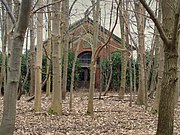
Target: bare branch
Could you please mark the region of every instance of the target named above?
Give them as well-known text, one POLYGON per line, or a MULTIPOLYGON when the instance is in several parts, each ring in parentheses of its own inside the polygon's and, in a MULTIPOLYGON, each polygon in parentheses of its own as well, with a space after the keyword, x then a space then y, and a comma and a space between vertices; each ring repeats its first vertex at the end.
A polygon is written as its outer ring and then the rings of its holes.
MULTIPOLYGON (((45 52, 45 54, 48 60, 52 62, 51 58, 48 56, 48 53, 44 44, 43 42, 43 48, 45 52)), ((51 43, 51 38, 48 38, 47 42, 49 42, 49 39, 51 43)))
POLYGON ((152 19, 156 26, 159 32, 160 36, 164 42, 166 44, 170 44, 171 41, 169 40, 162 27, 160 23, 152 10, 148 5, 145 0, 139 0, 149 14, 151 19, 152 19))
POLYGON ((13 24, 15 24, 16 21, 14 16, 9 6, 8 5, 7 1, 5 0, 1 0, 2 3, 6 9, 8 14, 9 14, 10 17, 13 24))
POLYGON ((94 57, 94 64, 96 60, 98 56, 98 55, 103 48, 108 44, 112 36, 114 30, 117 24, 118 18, 119 11, 118 13, 120 5, 120 1, 117 6, 116 17, 116 19, 113 27, 110 33, 110 35, 107 41, 106 40, 106 44, 105 42, 102 46, 99 46, 95 52, 94 57))
POLYGON ((74 6, 77 1, 78 0, 74 0, 71 6, 70 5, 69 14, 69 16, 74 6))
POLYGON ((37 13, 38 11, 44 8, 55 4, 63 1, 64 0, 57 0, 57 1, 44 5, 40 7, 34 11, 33 10, 33 14, 37 13))

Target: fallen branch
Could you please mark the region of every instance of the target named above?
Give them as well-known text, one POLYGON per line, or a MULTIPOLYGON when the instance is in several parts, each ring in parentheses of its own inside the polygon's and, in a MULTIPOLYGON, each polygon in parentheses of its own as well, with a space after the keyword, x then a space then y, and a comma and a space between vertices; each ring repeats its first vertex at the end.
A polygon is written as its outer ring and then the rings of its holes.
POLYGON ((33 96, 31 97, 25 101, 29 102, 32 101, 35 97, 36 96, 33 96))

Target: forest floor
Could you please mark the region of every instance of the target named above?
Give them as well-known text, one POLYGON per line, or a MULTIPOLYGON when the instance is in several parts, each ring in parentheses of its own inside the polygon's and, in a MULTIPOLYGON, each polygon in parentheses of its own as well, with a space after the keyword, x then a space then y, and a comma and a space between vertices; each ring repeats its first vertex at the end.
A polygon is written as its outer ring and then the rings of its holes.
MULTIPOLYGON (((157 114, 152 114, 149 106, 147 111, 143 106, 134 105, 136 104, 133 101, 132 107, 129 107, 129 103, 127 94, 125 100, 119 100, 116 93, 108 93, 108 96, 103 97, 100 101, 98 98, 98 93, 95 93, 94 104, 94 118, 91 117, 86 114, 87 109, 88 97, 88 92, 75 92, 74 95, 73 110, 71 113, 69 110, 69 96, 67 93, 67 99, 63 103, 63 115, 61 116, 54 115, 47 113, 50 106, 51 101, 51 97, 45 97, 45 95, 42 96, 42 112, 36 114, 33 110, 33 100, 30 102, 25 101, 28 97, 23 96, 20 101, 17 101, 17 110, 15 135, 154 135, 156 131, 157 119, 157 114)), ((175 114, 174 135, 180 135, 180 101, 176 109, 175 114)), ((2 97, 0 103, 0 111, 2 115, 2 97)), ((2 116, 1 114, 0 120, 2 116)))

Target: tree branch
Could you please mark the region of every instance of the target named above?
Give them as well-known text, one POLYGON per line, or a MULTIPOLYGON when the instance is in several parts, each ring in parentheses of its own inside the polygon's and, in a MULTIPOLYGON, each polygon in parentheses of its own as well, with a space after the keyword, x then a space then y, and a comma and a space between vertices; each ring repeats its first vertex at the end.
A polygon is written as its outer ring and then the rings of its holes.
POLYGON ((94 63, 95 63, 98 56, 98 55, 103 48, 108 44, 112 36, 114 30, 117 24, 118 18, 119 11, 118 13, 120 5, 120 1, 117 6, 116 17, 115 23, 110 33, 110 35, 106 42, 107 43, 105 43, 101 46, 99 46, 95 52, 94 57, 94 63))
POLYGON ((74 0, 71 6, 70 5, 69 14, 70 15, 72 10, 74 6, 77 1, 78 0, 74 0))
POLYGON ((149 14, 151 19, 152 19, 156 26, 160 35, 160 36, 164 42, 166 44, 170 44, 171 41, 169 40, 162 27, 160 23, 156 17, 154 13, 150 7, 148 5, 145 0, 139 0, 149 14))
POLYGON ((10 17, 13 24, 15 24, 16 21, 14 15, 13 15, 11 10, 9 6, 8 5, 7 1, 5 0, 1 0, 2 3, 6 9, 8 14, 9 14, 10 17))
POLYGON ((37 13, 38 11, 44 8, 55 4, 63 1, 64 0, 57 0, 57 1, 44 5, 40 7, 34 11, 33 10, 33 14, 37 13))

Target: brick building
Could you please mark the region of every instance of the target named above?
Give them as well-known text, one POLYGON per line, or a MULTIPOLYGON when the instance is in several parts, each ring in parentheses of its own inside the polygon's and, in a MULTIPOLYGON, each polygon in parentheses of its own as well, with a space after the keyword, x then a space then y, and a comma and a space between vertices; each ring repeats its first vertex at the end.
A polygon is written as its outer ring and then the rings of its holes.
MULTIPOLYGON (((76 22, 71 25, 69 30, 70 34, 70 49, 73 49, 71 50, 76 51, 76 48, 79 43, 78 57, 81 64, 82 70, 78 84, 79 87, 84 87, 88 88, 89 86, 90 75, 90 71, 91 53, 92 55, 91 47, 93 39, 93 20, 89 18, 85 19, 82 19, 76 22)), ((100 83, 100 70, 99 61, 108 56, 115 51, 117 51, 117 48, 122 48, 121 41, 121 39, 115 35, 113 34, 108 45, 104 47, 98 56, 96 74, 96 81, 95 87, 98 88, 100 83)), ((107 40, 109 36, 110 32, 106 29, 103 27, 99 25, 99 29, 98 44, 97 46, 104 44, 107 40)))

